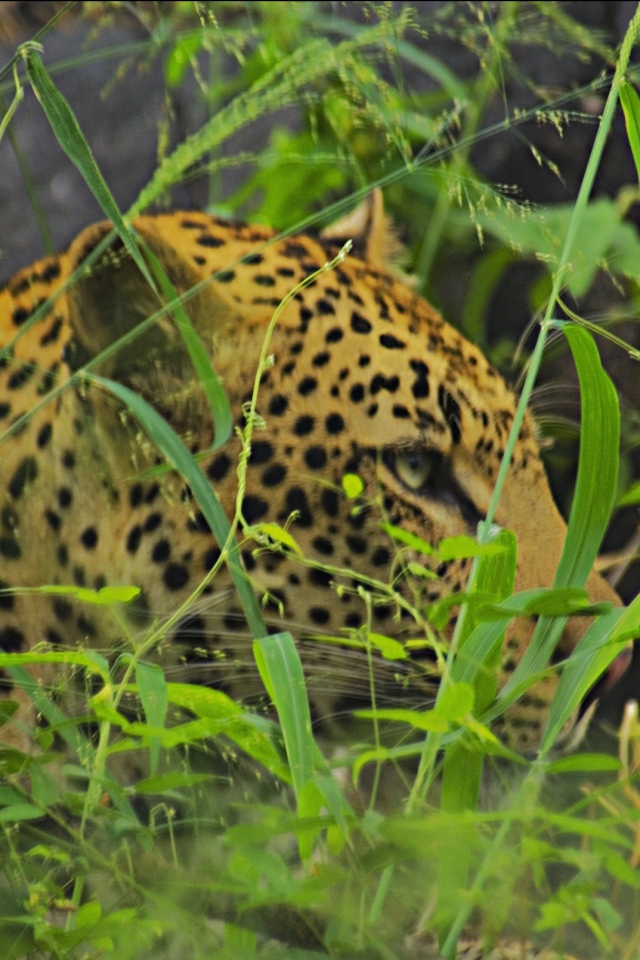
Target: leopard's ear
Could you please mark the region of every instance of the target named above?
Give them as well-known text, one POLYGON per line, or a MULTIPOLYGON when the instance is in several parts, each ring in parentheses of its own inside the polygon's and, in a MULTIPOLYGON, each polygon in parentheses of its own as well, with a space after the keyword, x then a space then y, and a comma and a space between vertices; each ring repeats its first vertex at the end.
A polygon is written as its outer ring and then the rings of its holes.
MULTIPOLYGON (((69 315, 75 342, 69 362, 76 367, 90 357, 94 357, 162 308, 162 302, 142 275, 120 240, 116 238, 99 260, 90 266, 68 292, 69 315)), ((116 366, 120 374, 136 372, 142 363, 148 368, 150 363, 174 366, 183 351, 182 338, 169 314, 165 313, 137 337, 133 338, 114 356, 106 360, 100 372, 108 372, 116 366)), ((133 224, 137 232, 154 253, 177 292, 181 294, 193 289, 203 277, 163 238, 152 217, 142 217, 133 224)), ((229 321, 230 306, 219 298, 209 284, 185 301, 184 308, 197 330, 211 342, 222 321, 229 321)), ((90 227, 79 235, 69 250, 70 272, 79 268, 111 230, 111 223, 103 222, 90 227)))
MULTIPOLYGON (((400 262, 403 258, 404 250, 397 236, 394 226, 384 210, 383 194, 381 188, 375 187, 353 211, 327 227, 320 234, 321 239, 343 243, 350 238, 354 241, 354 254, 367 262, 374 268, 399 274, 400 262)), ((406 283, 407 279, 403 274, 402 278, 406 283)))

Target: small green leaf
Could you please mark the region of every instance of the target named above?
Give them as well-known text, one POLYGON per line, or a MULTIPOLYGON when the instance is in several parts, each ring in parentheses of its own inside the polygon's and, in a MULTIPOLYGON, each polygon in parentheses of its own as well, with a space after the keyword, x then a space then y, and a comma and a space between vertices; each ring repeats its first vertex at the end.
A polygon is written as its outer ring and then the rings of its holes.
POLYGON ((363 493, 364 489, 364 484, 361 478, 356 474, 352 473, 348 473, 342 476, 342 485, 345 495, 350 499, 355 499, 363 493))
POLYGON ((47 860, 55 860, 61 863, 71 863, 71 857, 68 853, 55 847, 40 844, 38 844, 26 851, 25 855, 28 857, 40 857, 47 860))
POLYGON ((402 643, 392 638, 375 633, 368 633, 368 639, 375 648, 379 650, 384 659, 392 661, 397 660, 404 660, 408 659, 408 655, 402 643))
POLYGON ((425 541, 415 535, 408 532, 399 527, 389 523, 381 523, 380 528, 395 540, 416 551, 425 555, 433 555, 435 552, 433 547, 425 541))
POLYGON ((464 535, 443 539, 438 545, 437 551, 440 561, 447 561, 478 556, 486 556, 505 552, 506 547, 500 542, 493 542, 482 545, 477 542, 474 538, 464 535))
POLYGON ((624 115, 626 128, 628 139, 632 152, 639 180, 640 180, 640 99, 633 86, 626 82, 620 85, 619 92, 620 100, 624 115))
POLYGON ((407 564, 407 568, 412 575, 420 579, 427 579, 431 580, 435 579, 439 579, 436 573, 435 573, 421 564, 412 561, 407 564))
POLYGON ((290 549, 301 556, 303 555, 301 549, 292 535, 277 523, 262 523, 251 528, 254 534, 264 535, 290 549))

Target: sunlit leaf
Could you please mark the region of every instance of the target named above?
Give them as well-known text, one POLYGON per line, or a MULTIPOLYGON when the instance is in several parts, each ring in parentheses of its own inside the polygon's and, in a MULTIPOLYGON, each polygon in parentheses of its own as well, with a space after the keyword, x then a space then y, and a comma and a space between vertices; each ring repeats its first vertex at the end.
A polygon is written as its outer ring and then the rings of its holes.
POLYGON ((342 476, 342 485, 345 495, 350 499, 355 499, 361 495, 364 490, 364 484, 361 478, 356 474, 348 473, 342 476))
POLYGON ((438 557, 442 561, 447 561, 478 556, 486 556, 504 552, 505 546, 501 543, 496 541, 481 545, 474 538, 463 535, 443 539, 438 545, 437 550, 438 557))
POLYGON ((415 535, 410 533, 399 527, 389 523, 380 524, 381 529, 394 539, 406 546, 420 553, 427 555, 433 555, 435 552, 434 548, 428 543, 415 535))
POLYGON ((252 532, 259 535, 263 535, 268 537, 272 540, 283 545, 301 556, 303 552, 291 534, 277 523, 262 523, 252 527, 252 532))
POLYGON ((408 655, 402 643, 392 638, 376 633, 368 633, 367 636, 372 645, 380 652, 384 659, 392 661, 395 660, 404 660, 408 659, 408 655))

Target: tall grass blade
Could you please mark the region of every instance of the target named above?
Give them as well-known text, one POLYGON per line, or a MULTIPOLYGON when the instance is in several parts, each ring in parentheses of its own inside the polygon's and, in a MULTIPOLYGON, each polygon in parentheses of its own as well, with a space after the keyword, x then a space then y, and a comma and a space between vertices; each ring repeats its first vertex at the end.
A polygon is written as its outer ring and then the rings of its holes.
POLYGON ((637 171, 639 180, 640 180, 640 99, 634 88, 628 83, 623 83, 620 88, 620 99, 624 115, 627 134, 637 171))
MULTIPOLYGON (((477 626, 474 608, 471 604, 459 641, 459 650, 451 673, 461 659, 471 668, 467 672, 474 694, 474 714, 481 714, 494 699, 497 688, 499 666, 507 620, 502 620, 495 624, 477 626), (476 647, 473 654, 478 655, 478 640, 482 639, 482 660, 465 660, 466 647, 473 637, 476 647)), ((441 811, 454 814, 464 810, 475 810, 479 795, 484 757, 481 751, 470 751, 457 742, 445 750, 441 805, 441 811)), ((481 558, 474 589, 491 601, 499 603, 511 595, 514 587, 517 559, 517 540, 512 531, 503 530, 490 542, 502 548, 481 558)), ((444 851, 438 862, 438 887, 439 909, 442 915, 441 928, 444 934, 454 917, 460 890, 466 889, 471 860, 469 850, 462 848, 444 851)))
POLYGON ((315 746, 311 732, 311 717, 300 657, 291 635, 288 631, 257 639, 254 644, 254 653, 261 676, 278 714, 290 767, 295 795, 299 797, 306 783, 313 778, 315 746))
MULTIPOLYGON (((569 342, 578 373, 581 399, 581 438, 577 481, 563 551, 554 580, 554 587, 583 587, 593 566, 614 505, 617 485, 620 429, 619 405, 615 388, 602 366, 593 336, 575 324, 564 324, 563 330, 569 342)), ((566 617, 541 617, 529 645, 520 663, 499 695, 499 701, 507 701, 516 687, 545 667, 565 626, 566 617)))
MULTIPOLYGON (((136 680, 140 699, 144 712, 147 724, 152 727, 164 727, 168 705, 168 697, 167 686, 163 672, 160 666, 139 661, 135 665, 136 680)), ((159 738, 151 737, 150 744, 151 775, 154 776, 157 772, 161 742, 159 738)))
POLYGON ((151 287, 155 289, 154 283, 136 243, 132 232, 123 219, 118 207, 100 171, 72 110, 66 100, 51 81, 37 53, 32 50, 26 50, 25 57, 27 74, 37 98, 41 104, 57 140, 64 151, 78 169, 106 216, 110 220, 132 258, 151 287))
POLYGON ((87 375, 87 379, 97 384, 120 399, 136 418, 151 439, 171 464, 181 475, 190 488, 195 499, 221 549, 228 550, 227 564, 254 640, 268 634, 252 587, 241 564, 238 547, 231 535, 232 528, 213 489, 195 460, 175 433, 153 407, 128 388, 114 381, 94 375, 87 375))
POLYGON ((614 660, 625 648, 630 640, 640 636, 640 597, 636 597, 628 608, 615 609, 594 622, 581 639, 564 666, 558 686, 552 701, 540 750, 541 755, 548 753, 557 737, 583 701, 585 696, 614 660))
POLYGON ((152 250, 145 243, 144 251, 163 296, 172 304, 170 311, 183 338, 195 370, 206 394, 215 424, 215 439, 211 449, 217 449, 228 440, 232 430, 232 414, 226 394, 214 370, 209 357, 189 317, 180 302, 178 294, 152 250))

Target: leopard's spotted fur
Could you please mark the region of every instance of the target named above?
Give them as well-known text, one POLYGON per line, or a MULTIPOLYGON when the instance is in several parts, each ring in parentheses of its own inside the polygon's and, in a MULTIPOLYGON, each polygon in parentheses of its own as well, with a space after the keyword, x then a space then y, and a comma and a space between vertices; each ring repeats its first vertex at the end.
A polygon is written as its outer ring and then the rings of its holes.
MULTIPOLYGON (((431 543, 459 533, 472 533, 487 508, 515 410, 515 397, 486 359, 404 283, 364 259, 351 256, 295 297, 282 314, 270 347, 276 363, 263 378, 258 406, 267 428, 255 434, 243 507, 247 522, 285 522, 296 511, 290 530, 308 559, 385 580, 397 572, 392 541, 380 528, 381 515, 431 543), (360 512, 341 492, 341 477, 357 472, 365 483, 360 512)), ((13 344, 0 372, 0 586, 138 584, 143 600, 129 616, 134 630, 177 609, 213 564, 219 552, 208 527, 181 482, 171 477, 139 481, 134 477, 155 462, 155 452, 112 399, 93 388, 74 387, 52 394, 78 367, 159 307, 132 262, 117 251, 67 288, 68 279, 108 230, 103 224, 85 231, 64 254, 42 260, 17 274, 0 293, 0 345, 13 344), (30 323, 34 310, 49 296, 54 303, 45 315, 30 323)), ((174 213, 140 218, 135 225, 181 292, 211 277, 187 307, 226 387, 237 423, 249 394, 267 324, 286 292, 335 253, 335 243, 299 236, 274 241, 265 227, 232 225, 201 213, 174 213)), ((138 390, 159 409, 194 451, 211 446, 214 427, 180 337, 167 317, 99 368, 138 390)), ((552 500, 530 419, 525 419, 497 514, 497 522, 516 531, 519 547, 516 589, 551 584, 566 528, 552 500)), ((352 587, 350 579, 264 551, 255 558, 248 547, 243 553, 249 574, 284 605, 283 620, 273 605, 266 611, 269 623, 290 628, 298 638, 317 633, 337 635, 365 624, 366 606, 353 590, 336 591, 336 586, 352 587)), ((165 660, 194 665, 205 679, 232 682, 234 692, 249 696, 258 690, 240 607, 224 572, 178 627, 165 660)), ((60 596, 0 596, 0 648, 15 652, 37 644, 110 646, 121 638, 112 620, 60 596)), ((369 687, 361 656, 307 642, 305 657, 314 664, 309 692, 319 715, 339 711, 341 700, 369 687)), ((534 744, 556 681, 549 677, 513 708, 505 735, 521 750, 534 744)), ((239 442, 236 437, 202 463, 229 516, 233 510, 239 442)), ((441 564, 423 600, 465 589, 467 561, 441 564)), ((372 630, 395 637, 413 636, 416 628, 390 605, 373 605, 372 630)), ((531 624, 521 619, 508 630, 502 672, 512 672, 531 636, 531 624)), ((406 693, 397 662, 386 671, 385 694, 397 700, 406 693)), ((616 599, 603 580, 593 573, 588 586, 593 599, 616 599)), ((572 649, 583 626, 569 625, 561 645, 572 649)), ((416 673, 424 678, 427 650, 416 673)))

